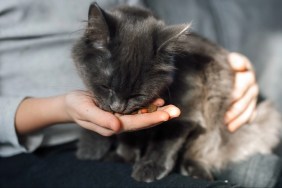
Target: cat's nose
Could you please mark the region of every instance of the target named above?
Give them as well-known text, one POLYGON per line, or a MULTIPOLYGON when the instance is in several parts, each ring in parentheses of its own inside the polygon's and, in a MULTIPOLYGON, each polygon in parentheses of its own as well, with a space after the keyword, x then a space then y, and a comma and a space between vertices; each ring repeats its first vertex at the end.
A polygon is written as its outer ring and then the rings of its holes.
POLYGON ((114 101, 116 102, 112 102, 109 106, 112 111, 118 113, 123 113, 126 107, 125 103, 122 103, 118 101, 114 101))

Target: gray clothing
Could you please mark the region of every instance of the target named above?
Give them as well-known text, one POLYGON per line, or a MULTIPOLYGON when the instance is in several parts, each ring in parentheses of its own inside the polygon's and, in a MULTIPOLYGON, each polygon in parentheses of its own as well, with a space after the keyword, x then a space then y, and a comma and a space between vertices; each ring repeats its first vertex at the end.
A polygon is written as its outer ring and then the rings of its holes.
POLYGON ((74 1, 66 5, 55 1, 14 1, 0 1, 0 12, 2 13, 0 17, 0 78, 1 76, 0 89, 1 94, 0 103, 1 108, 0 113, 2 115, 0 119, 0 156, 9 156, 24 152, 31 152, 41 145, 50 144, 53 142, 59 143, 72 140, 77 137, 74 130, 75 125, 66 125, 54 126, 34 134, 18 139, 14 126, 14 118, 16 110, 20 102, 26 97, 44 97, 62 94, 70 90, 82 88, 82 84, 76 75, 70 56, 70 49, 73 42, 77 37, 76 31, 82 27, 80 19, 85 17, 82 13, 87 10, 88 3, 82 6, 74 1), (73 14, 67 14, 64 10, 74 10, 83 9, 73 14), (52 134, 53 130, 59 131, 55 134, 52 134), (71 128, 68 132, 64 130, 71 128))
MULTIPOLYGON (((53 145, 67 142, 78 138, 78 126, 73 124, 56 125, 45 129, 34 134, 26 136, 22 138, 18 138, 15 130, 14 123, 15 113, 20 102, 26 97, 44 97, 62 94, 73 90, 84 89, 83 85, 77 74, 71 58, 70 50, 74 42, 81 35, 85 25, 84 20, 87 20, 89 6, 92 0, 85 0, 81 1, 73 0, 64 1, 52 0, 45 1, 29 0, 1 0, 0 4, 0 106, 0 156, 9 156, 24 152, 31 152, 40 146, 45 145, 53 145)), ((108 8, 114 5, 127 2, 133 4, 137 3, 137 0, 117 0, 105 1, 101 0, 97 2, 102 7, 108 8)))

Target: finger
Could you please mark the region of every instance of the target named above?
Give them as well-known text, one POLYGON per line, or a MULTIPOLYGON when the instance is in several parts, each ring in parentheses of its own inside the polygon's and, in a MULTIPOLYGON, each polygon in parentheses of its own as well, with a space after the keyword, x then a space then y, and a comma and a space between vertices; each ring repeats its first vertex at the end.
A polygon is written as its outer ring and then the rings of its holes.
POLYGON ((179 117, 181 113, 180 109, 173 105, 166 105, 168 106, 161 107, 157 110, 162 110, 168 113, 170 117, 170 119, 174 118, 179 117))
POLYGON ((243 97, 249 89, 251 87, 256 84, 254 73, 250 71, 247 72, 237 73, 236 72, 235 77, 234 88, 232 94, 232 98, 233 102, 243 97))
POLYGON ((99 126, 93 123, 85 121, 78 121, 77 123, 82 127, 89 130, 93 131, 103 136, 111 136, 116 133, 112 130, 102 127, 99 126))
POLYGON ((84 103, 80 108, 80 109, 84 109, 79 111, 79 115, 81 116, 80 120, 86 120, 102 127, 113 130, 113 131, 118 132, 121 126, 119 121, 117 117, 112 114, 108 112, 104 111, 96 106, 94 103, 84 103))
POLYGON ((154 111, 156 112, 140 114, 132 115, 127 115, 121 116, 119 117, 122 125, 121 131, 133 131, 142 129, 149 128, 155 125, 166 121, 169 120, 170 117, 168 113, 164 111, 154 111))
POLYGON ((244 71, 253 70, 253 68, 250 61, 246 57, 241 54, 233 52, 229 54, 228 59, 229 62, 233 70, 237 72, 244 71))
POLYGON ((180 114, 180 109, 176 107, 173 105, 166 105, 168 106, 161 107, 156 111, 155 112, 142 114, 130 115, 120 116, 120 120, 122 124, 122 131, 132 131, 139 130, 152 127, 168 120, 179 116, 180 114))
POLYGON ((164 105, 165 103, 165 101, 163 99, 159 98, 157 99, 153 102, 154 105, 159 106, 159 107, 164 105))
POLYGON ((250 119, 255 112, 256 101, 252 101, 251 103, 243 114, 242 114, 228 125, 228 130, 231 132, 233 132, 241 126, 249 122, 250 119))
POLYGON ((225 117, 225 124, 228 124, 242 114, 245 113, 246 110, 250 104, 254 101, 256 101, 258 92, 258 87, 257 85, 253 85, 242 98, 234 103, 233 104, 226 114, 225 117))

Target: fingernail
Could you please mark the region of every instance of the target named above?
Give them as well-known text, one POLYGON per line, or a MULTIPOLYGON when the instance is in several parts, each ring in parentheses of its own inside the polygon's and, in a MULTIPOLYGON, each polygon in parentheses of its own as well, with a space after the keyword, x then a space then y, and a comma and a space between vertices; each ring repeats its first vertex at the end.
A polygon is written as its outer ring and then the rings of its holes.
POLYGON ((173 108, 170 113, 171 118, 175 118, 180 116, 181 112, 178 108, 173 108))

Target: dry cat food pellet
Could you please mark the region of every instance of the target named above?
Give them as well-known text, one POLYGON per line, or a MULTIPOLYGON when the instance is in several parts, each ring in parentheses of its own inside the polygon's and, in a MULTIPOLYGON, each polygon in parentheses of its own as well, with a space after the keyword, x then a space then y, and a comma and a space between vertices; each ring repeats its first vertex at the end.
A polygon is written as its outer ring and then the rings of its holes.
POLYGON ((138 111, 133 112, 132 115, 137 114, 151 113, 156 111, 157 110, 157 106, 152 104, 151 104, 146 107, 148 108, 143 108, 138 110, 138 111))
POLYGON ((139 110, 138 109, 138 113, 142 113, 140 114, 147 113, 151 113, 156 111, 157 110, 157 106, 152 104, 151 104, 146 107, 148 108, 143 108, 139 110))

